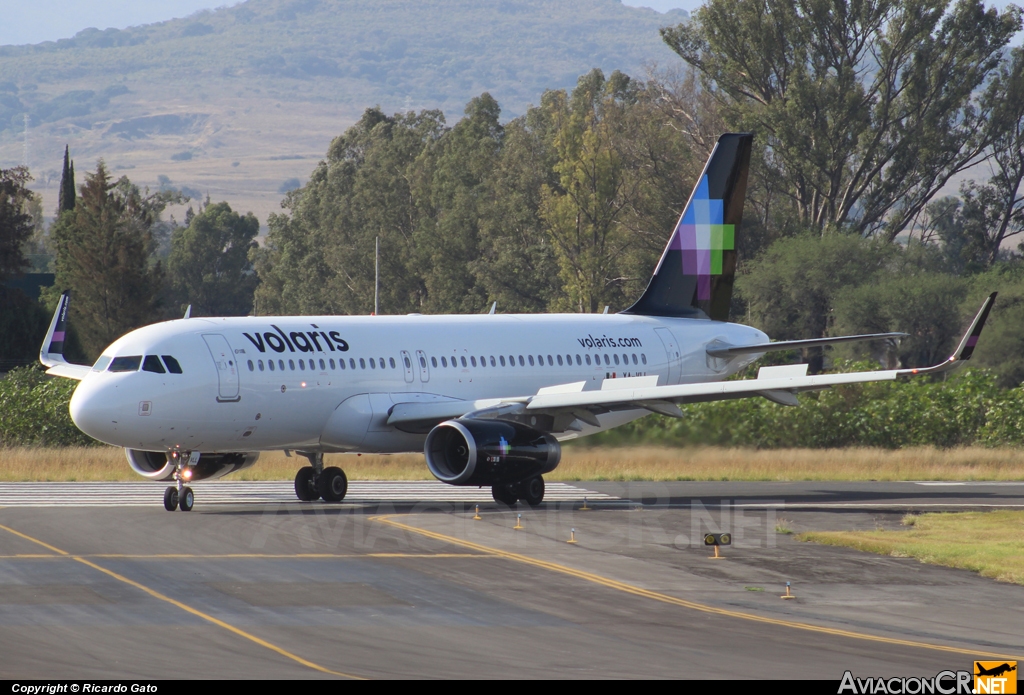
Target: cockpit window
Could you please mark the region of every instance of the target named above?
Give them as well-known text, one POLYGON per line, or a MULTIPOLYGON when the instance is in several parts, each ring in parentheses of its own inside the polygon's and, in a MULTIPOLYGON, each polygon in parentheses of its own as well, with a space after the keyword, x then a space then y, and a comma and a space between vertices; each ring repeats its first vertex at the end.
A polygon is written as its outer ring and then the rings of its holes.
POLYGON ((100 372, 104 371, 111 360, 111 357, 106 355, 101 355, 96 362, 93 367, 93 371, 100 372))
POLYGON ((132 372, 138 370, 142 361, 142 355, 136 356, 122 356, 113 358, 108 369, 110 372, 132 372))
POLYGON ((152 372, 161 374, 165 373, 165 369, 159 359, 156 355, 147 355, 144 359, 142 367, 143 371, 152 372))
POLYGON ((162 357, 166 365, 169 372, 173 374, 183 374, 182 369, 178 361, 174 357, 167 355, 163 355, 162 357))

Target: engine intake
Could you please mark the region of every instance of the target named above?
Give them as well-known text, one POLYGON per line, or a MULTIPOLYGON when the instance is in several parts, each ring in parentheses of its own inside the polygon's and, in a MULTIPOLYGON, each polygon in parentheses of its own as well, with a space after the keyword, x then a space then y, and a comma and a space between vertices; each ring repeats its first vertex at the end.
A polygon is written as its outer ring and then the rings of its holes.
POLYGON ((560 461, 561 447, 551 435, 514 422, 495 420, 460 419, 443 422, 431 430, 425 442, 425 455, 428 468, 437 479, 452 485, 492 485, 518 482, 554 470, 560 461))
MULTIPOLYGON (((191 481, 214 479, 248 468, 255 464, 259 457, 259 452, 243 452, 241 453, 221 453, 201 454, 198 462, 192 469, 191 481)), ((166 452, 154 452, 126 449, 126 456, 133 471, 150 480, 163 481, 172 480, 175 465, 169 461, 166 452)))

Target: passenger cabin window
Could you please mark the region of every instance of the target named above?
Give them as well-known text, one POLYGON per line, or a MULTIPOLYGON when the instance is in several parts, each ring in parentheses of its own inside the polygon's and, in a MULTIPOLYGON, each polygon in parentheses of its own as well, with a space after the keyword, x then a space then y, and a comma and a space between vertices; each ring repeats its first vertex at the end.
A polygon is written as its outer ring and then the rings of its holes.
POLYGON ((172 374, 183 374, 182 368, 175 357, 168 355, 162 355, 161 358, 166 366, 168 372, 172 374))
POLYGON ((396 363, 394 358, 392 357, 393 358, 389 358, 389 363, 391 368, 394 369, 396 368, 396 363))
POLYGON ((93 371, 100 372, 104 371, 111 360, 110 356, 101 355, 96 362, 93 367, 93 371))
POLYGON ((142 360, 142 355, 130 356, 115 357, 111 362, 108 371, 115 372, 131 372, 139 370, 142 360))
MULTIPOLYGON (((147 355, 144 359, 142 367, 143 371, 145 371, 162 374, 166 373, 164 367, 156 355, 147 355)), ((251 362, 250 364, 250 371, 251 369, 251 362)))
POLYGON ((248 360, 247 363, 249 371, 252 372, 255 370, 254 364, 252 360, 248 360))

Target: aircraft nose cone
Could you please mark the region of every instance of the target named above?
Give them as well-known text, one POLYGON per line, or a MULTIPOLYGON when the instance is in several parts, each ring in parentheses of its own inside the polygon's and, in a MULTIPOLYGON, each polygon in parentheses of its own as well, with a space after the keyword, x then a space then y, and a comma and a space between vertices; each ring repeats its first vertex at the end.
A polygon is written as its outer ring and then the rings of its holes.
POLYGON ((102 385, 83 381, 78 386, 72 396, 69 408, 71 417, 75 425, 83 432, 92 438, 111 444, 112 435, 116 428, 117 417, 110 399, 102 385))

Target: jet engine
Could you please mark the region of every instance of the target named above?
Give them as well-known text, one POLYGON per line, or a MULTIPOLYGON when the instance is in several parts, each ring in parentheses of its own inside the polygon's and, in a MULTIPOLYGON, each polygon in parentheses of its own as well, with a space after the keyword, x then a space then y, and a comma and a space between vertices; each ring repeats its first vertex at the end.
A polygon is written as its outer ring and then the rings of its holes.
MULTIPOLYGON (((191 481, 197 481, 218 478, 250 467, 256 463, 260 452, 243 452, 241 453, 219 453, 201 454, 198 462, 192 469, 191 481)), ((126 449, 127 459, 132 469, 140 475, 151 480, 162 481, 172 480, 175 465, 169 461, 166 452, 153 452, 130 449, 126 449)))
POLYGON ((475 485, 484 486, 514 483, 554 470, 560 461, 561 447, 551 435, 514 422, 495 420, 458 419, 446 421, 433 428, 428 435, 425 444, 425 455, 428 468, 437 479, 452 485, 475 485))

